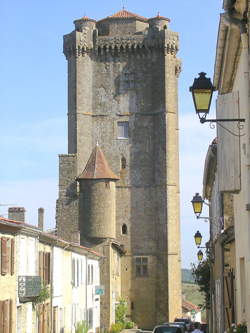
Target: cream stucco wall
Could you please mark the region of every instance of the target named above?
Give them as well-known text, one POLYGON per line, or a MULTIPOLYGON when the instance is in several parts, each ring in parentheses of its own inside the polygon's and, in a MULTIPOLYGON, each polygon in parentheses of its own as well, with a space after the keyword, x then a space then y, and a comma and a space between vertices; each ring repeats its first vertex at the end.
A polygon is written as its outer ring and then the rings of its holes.
POLYGON ((248 282, 244 283, 244 281, 250 281, 250 211, 246 209, 246 205, 250 203, 250 162, 249 139, 250 135, 249 120, 249 109, 248 88, 249 84, 248 61, 248 52, 247 48, 243 48, 241 54, 233 88, 233 91, 239 91, 239 103, 240 117, 247 119, 244 128, 241 132, 243 134, 240 139, 241 177, 241 188, 239 193, 234 195, 234 204, 236 251, 236 288, 237 310, 236 316, 237 318, 237 322, 248 321, 248 327, 250 327, 250 286, 248 282))

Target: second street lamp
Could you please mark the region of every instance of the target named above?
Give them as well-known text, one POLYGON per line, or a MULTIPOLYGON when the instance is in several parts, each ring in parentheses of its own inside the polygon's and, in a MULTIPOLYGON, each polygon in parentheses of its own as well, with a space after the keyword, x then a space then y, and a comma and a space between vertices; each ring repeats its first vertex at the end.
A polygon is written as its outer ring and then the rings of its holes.
POLYGON ((194 236, 195 243, 197 247, 200 247, 202 240, 202 236, 200 232, 198 231, 197 231, 194 236))
POLYGON ((197 218, 199 218, 201 214, 203 206, 204 201, 200 195, 198 194, 200 193, 196 193, 191 202, 193 207, 194 212, 197 218))
POLYGON ((200 249, 197 254, 197 257, 199 261, 202 261, 203 257, 203 253, 200 249))

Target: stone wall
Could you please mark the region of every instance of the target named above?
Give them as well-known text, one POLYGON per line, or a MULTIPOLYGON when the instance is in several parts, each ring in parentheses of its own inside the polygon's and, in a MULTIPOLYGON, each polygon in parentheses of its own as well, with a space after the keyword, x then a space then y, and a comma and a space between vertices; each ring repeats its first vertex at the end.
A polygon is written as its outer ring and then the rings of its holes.
POLYGON ((181 314, 181 293, 179 227, 178 123, 177 83, 181 65, 176 56, 178 49, 178 34, 167 29, 158 31, 144 22, 127 20, 121 30, 116 23, 101 22, 100 34, 90 28, 87 33, 75 31, 64 37, 64 52, 68 60, 69 94, 69 153, 75 154, 76 161, 73 157, 62 157, 60 173, 69 175, 68 185, 59 188, 62 192, 72 185, 73 191, 69 191, 69 196, 63 194, 58 202, 58 229, 64 237, 74 232, 78 218, 77 192, 73 180, 84 168, 95 144, 98 142, 105 155, 110 166, 114 173, 121 176, 116 185, 116 239, 125 246, 126 254, 122 259, 123 267, 121 276, 122 286, 122 295, 129 301, 129 315, 140 327, 151 328, 157 323, 173 319, 181 314), (148 257, 148 275, 143 277, 136 276, 135 267, 136 257, 148 257), (118 126, 120 122, 128 122, 128 138, 118 138, 118 126), (126 225, 127 233, 122 232, 122 225, 126 225), (122 167, 122 158, 127 166, 122 167), (125 31, 131 31, 126 36, 125 31))

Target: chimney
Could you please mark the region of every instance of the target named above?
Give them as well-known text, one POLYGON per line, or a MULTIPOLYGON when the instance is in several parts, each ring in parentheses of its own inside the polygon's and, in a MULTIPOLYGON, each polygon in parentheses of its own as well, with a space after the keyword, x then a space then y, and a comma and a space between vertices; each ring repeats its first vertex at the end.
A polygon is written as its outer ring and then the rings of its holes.
POLYGON ((44 229, 44 208, 38 208, 38 228, 43 231, 44 229))
POLYGON ((18 221, 25 222, 25 208, 23 207, 10 207, 8 210, 8 218, 12 220, 18 221))

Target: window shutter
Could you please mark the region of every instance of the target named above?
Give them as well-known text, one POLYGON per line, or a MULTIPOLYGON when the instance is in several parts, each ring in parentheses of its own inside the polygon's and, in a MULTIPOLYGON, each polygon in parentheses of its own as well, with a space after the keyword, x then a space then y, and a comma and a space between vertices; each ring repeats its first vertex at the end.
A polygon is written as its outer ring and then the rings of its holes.
POLYGON ((39 275, 41 278, 43 282, 43 256, 42 251, 39 251, 39 275))
POLYGON ((3 323, 4 319, 3 312, 3 307, 4 301, 0 301, 0 332, 3 332, 3 323))
POLYGON ((12 333, 12 328, 13 312, 13 302, 11 298, 9 301, 9 333, 12 333))
POLYGON ((49 285, 50 283, 50 265, 51 267, 50 262, 50 252, 48 252, 47 255, 47 279, 49 285))
POLYGON ((45 286, 47 284, 46 277, 46 253, 45 252, 41 252, 43 253, 43 279, 45 286))
POLYGON ((8 253, 8 249, 7 242, 8 244, 8 239, 4 237, 2 237, 1 242, 1 273, 2 275, 6 275, 8 272, 9 264, 8 253))
MULTIPOLYGON (((217 150, 217 154, 219 181, 219 191, 223 191, 236 192, 240 190, 240 141, 238 123, 236 122, 224 122, 217 126, 217 135, 218 139, 217 150), (231 134, 234 133, 235 135, 231 134)), ((217 99, 217 118, 240 118, 239 105, 239 99, 238 92, 234 92, 222 95, 219 95, 217 99)))
POLYGON ((15 240, 13 237, 11 240, 11 275, 14 275, 15 269, 15 240))
POLYGON ((3 333, 9 333, 9 332, 10 324, 9 326, 10 321, 9 310, 9 300, 5 300, 3 303, 3 333))
POLYGON ((72 259, 72 285, 75 286, 75 259, 72 259))

